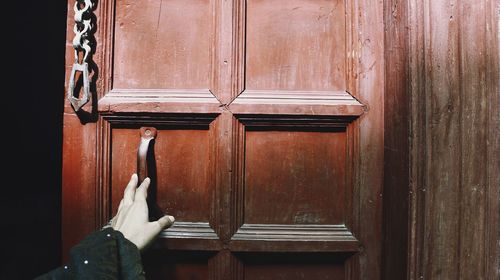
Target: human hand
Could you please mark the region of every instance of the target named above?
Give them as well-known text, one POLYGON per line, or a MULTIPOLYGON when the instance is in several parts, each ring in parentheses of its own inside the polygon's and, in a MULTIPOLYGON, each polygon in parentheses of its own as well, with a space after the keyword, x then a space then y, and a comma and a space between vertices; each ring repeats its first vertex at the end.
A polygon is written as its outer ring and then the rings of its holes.
POLYGON ((113 229, 121 232, 124 236, 126 238, 137 246, 141 250, 147 247, 163 229, 170 227, 175 221, 174 217, 167 215, 161 218, 156 221, 150 222, 148 216, 148 206, 146 201, 148 188, 150 183, 150 179, 146 178, 137 189, 138 179, 137 174, 133 174, 124 192, 124 196, 119 205, 117 215, 111 220, 111 225, 113 229))

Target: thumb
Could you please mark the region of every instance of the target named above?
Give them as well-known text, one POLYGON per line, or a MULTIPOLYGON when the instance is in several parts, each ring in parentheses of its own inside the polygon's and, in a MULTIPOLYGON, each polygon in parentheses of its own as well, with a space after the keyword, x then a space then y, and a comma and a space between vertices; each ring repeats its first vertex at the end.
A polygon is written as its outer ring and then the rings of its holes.
POLYGON ((166 215, 157 220, 157 222, 160 226, 160 230, 162 230, 168 228, 174 224, 175 218, 174 217, 169 215, 166 215))

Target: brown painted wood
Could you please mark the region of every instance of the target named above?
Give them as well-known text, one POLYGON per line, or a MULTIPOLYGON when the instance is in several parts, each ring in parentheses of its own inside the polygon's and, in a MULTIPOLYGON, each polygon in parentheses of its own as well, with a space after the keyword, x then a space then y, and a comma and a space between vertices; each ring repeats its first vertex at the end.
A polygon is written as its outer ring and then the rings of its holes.
POLYGON ((498 110, 499 53, 498 44, 498 25, 491 22, 498 22, 498 1, 473 1, 464 0, 451 2, 429 1, 409 1, 410 24, 413 28, 409 34, 409 64, 411 104, 411 169, 410 178, 412 183, 410 208, 412 217, 408 275, 410 279, 499 279, 498 262, 500 255, 498 240, 498 207, 500 195, 497 172, 491 170, 498 170, 498 129, 499 125, 498 110))
POLYGON ((481 274, 485 280, 487 276, 485 271, 487 259, 484 254, 485 248, 488 244, 485 239, 487 210, 486 204, 487 196, 487 169, 484 165, 487 160, 487 136, 488 130, 486 126, 488 114, 487 105, 488 92, 485 85, 486 71, 486 56, 480 54, 477 50, 483 50, 487 47, 486 36, 486 21, 480 21, 473 25, 464 24, 478 18, 487 18, 486 1, 474 2, 465 1, 461 3, 459 11, 460 37, 460 53, 458 57, 460 64, 460 92, 462 101, 460 126, 462 150, 461 154, 460 225, 460 267, 459 271, 461 279, 474 278, 481 274), (477 240, 485 240, 478 244, 477 240))
POLYGON ((280 224, 341 224, 344 219, 344 202, 346 198, 344 181, 345 168, 346 132, 329 132, 253 131, 247 131, 245 142, 245 190, 245 207, 244 211, 245 223, 280 224), (280 161, 269 161, 268 158, 280 158, 280 161), (275 202, 271 204, 265 202, 270 200, 275 202))
POLYGON ((359 116, 365 111, 365 107, 351 95, 344 91, 333 92, 317 91, 285 91, 263 90, 246 90, 239 95, 237 99, 232 102, 229 108, 233 112, 237 114, 277 114, 300 115, 314 115, 359 116))
POLYGON ((287 1, 273 0, 271 1, 248 1, 246 11, 247 15, 246 34, 247 39, 246 54, 246 88, 254 90, 262 89, 287 90, 345 90, 345 63, 346 59, 345 44, 346 31, 345 8, 343 1, 331 1, 325 0, 313 1, 291 0, 287 1))
POLYGON ((354 217, 361 217, 353 219, 352 230, 355 237, 361 242, 363 249, 357 258, 353 260, 350 273, 353 279, 377 279, 381 278, 382 220, 383 162, 384 89, 385 85, 384 76, 384 49, 383 2, 377 2, 360 0, 346 1, 348 7, 347 16, 351 23, 348 29, 348 50, 351 54, 348 64, 348 75, 347 92, 351 93, 355 98, 368 107, 367 112, 354 122, 351 128, 353 135, 353 167, 352 176, 354 188, 353 192, 356 198, 353 202, 354 217))
MULTIPOLYGON (((111 217, 127 178, 133 170, 140 126, 156 126, 163 137, 155 144, 156 192, 151 195, 162 210, 175 212, 179 223, 163 233, 144 262, 152 277, 230 279, 295 279, 303 272, 310 278, 347 279, 417 279, 498 279, 500 248, 498 244, 499 208, 499 120, 498 107, 499 77, 498 0, 412 1, 387 0, 383 2, 357 0, 335 1, 212 1, 99 1, 94 13, 98 19, 93 71, 92 102, 76 115, 66 101, 64 121, 63 196, 63 233, 64 253, 87 233, 102 226, 111 217), (331 196, 330 189, 344 197, 331 196)), ((72 37, 73 3, 68 3, 67 75, 73 62, 72 37)))
POLYGON ((346 279, 343 264, 343 258, 335 255, 314 255, 310 254, 302 255, 281 255, 277 254, 259 255, 254 255, 242 255, 240 258, 245 265, 244 279, 256 279, 260 280, 283 279, 313 279, 324 280, 322 279, 335 280, 346 279), (271 263, 274 265, 269 265, 271 263))
POLYGON ((121 89, 117 90, 112 90, 99 100, 98 107, 99 112, 106 114, 117 112, 140 113, 160 113, 164 112, 179 113, 220 113, 220 104, 214 95, 209 90, 199 89, 191 90, 145 89, 121 89))
MULTIPOLYGON (((99 46, 93 58, 95 63, 93 101, 76 115, 67 107, 68 120, 73 119, 67 130, 70 141, 92 141, 93 146, 82 150, 68 150, 68 157, 90 157, 87 169, 92 169, 94 181, 77 182, 94 188, 93 196, 80 196, 81 203, 93 208, 95 216, 80 217, 80 222, 98 228, 107 222, 116 209, 130 175, 136 168, 136 152, 140 140, 139 129, 144 126, 157 128, 157 136, 150 148, 148 171, 153 183, 149 195, 152 214, 158 211, 176 216, 176 225, 162 233, 144 259, 146 271, 151 279, 166 277, 172 279, 239 279, 382 279, 382 203, 384 136, 384 53, 383 4, 364 0, 272 1, 174 1, 104 1, 94 12, 99 20, 95 36, 99 46)), ((74 239, 65 242, 69 247, 79 236, 66 222, 64 231, 74 239)), ((64 184, 69 204, 78 194, 68 185, 64 184)), ((83 163, 66 160, 67 170, 78 169, 83 163)), ((82 209, 76 203, 72 213, 82 209)))
POLYGON ((113 88, 209 88, 210 84, 212 66, 211 55, 216 50, 212 49, 213 33, 212 1, 155 1, 116 1, 115 14, 116 12, 114 35, 115 44, 113 66, 113 88), (183 28, 189 28, 189 32, 184 32, 183 28))
POLYGON ((62 173, 63 177, 62 184, 63 189, 62 196, 62 223, 63 261, 68 259, 71 246, 77 243, 96 228, 96 222, 99 215, 99 209, 97 205, 96 179, 95 160, 96 162, 95 143, 95 125, 91 124, 84 126, 81 125, 79 119, 74 115, 64 114, 63 167, 62 173), (85 213, 86 218, 83 218, 81 213, 85 213))
POLYGON ((409 173, 409 114, 408 75, 408 40, 407 30, 408 6, 406 1, 393 0, 384 2, 385 44, 385 82, 384 109, 384 167, 383 214, 384 224, 383 239, 384 237, 382 279, 406 279, 408 270, 408 245, 410 224, 408 220, 409 214, 409 192, 410 188, 409 173))
POLYGON ((487 163, 487 179, 486 177, 487 190, 485 190, 486 202, 484 206, 486 210, 485 235, 485 249, 484 254, 486 259, 485 274, 485 278, 500 278, 500 272, 497 267, 500 267, 500 245, 498 241, 500 238, 500 198, 500 177, 497 172, 500 168, 500 133, 500 98, 498 92, 500 92, 500 55, 498 51, 500 48, 500 39, 497 34, 500 32, 500 28, 497 23, 500 21, 499 8, 499 1, 491 0, 485 1, 485 8, 487 12, 485 15, 486 26, 485 63, 487 69, 485 79, 485 84, 487 95, 487 112, 488 112, 486 128, 487 132, 487 163))
POLYGON ((209 274, 209 259, 213 257, 212 254, 204 252, 198 252, 189 254, 182 251, 174 251, 167 253, 161 250, 151 250, 143 255, 144 269, 146 272, 146 277, 149 279, 157 279, 162 278, 171 279, 194 280, 198 280, 207 279, 207 275, 209 274))

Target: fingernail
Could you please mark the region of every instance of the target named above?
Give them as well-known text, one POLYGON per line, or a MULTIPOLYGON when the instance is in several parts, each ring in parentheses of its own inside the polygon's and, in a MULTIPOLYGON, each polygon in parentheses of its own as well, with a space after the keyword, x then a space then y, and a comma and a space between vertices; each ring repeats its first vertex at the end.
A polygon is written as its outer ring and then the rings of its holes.
POLYGON ((170 218, 171 223, 174 223, 175 222, 175 218, 172 216, 168 215, 169 220, 170 218))

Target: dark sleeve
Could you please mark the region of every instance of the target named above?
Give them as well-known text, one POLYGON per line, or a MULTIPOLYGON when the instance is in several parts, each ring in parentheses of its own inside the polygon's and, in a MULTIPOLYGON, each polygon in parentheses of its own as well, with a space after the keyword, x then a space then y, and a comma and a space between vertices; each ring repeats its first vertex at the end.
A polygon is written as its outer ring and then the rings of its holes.
POLYGON ((37 280, 58 279, 145 279, 139 250, 136 246, 124 237, 122 233, 111 228, 107 228, 100 231, 95 232, 86 237, 83 241, 72 248, 70 254, 70 259, 69 263, 36 278, 37 280))

